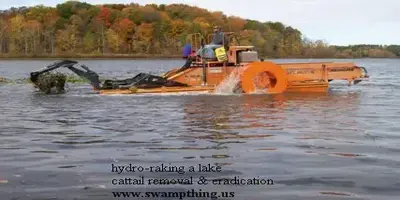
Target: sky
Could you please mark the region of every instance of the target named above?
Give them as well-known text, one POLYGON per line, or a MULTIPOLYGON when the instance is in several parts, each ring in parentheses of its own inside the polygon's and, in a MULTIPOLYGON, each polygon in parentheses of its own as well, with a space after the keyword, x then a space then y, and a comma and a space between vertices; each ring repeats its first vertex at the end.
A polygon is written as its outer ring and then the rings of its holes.
MULTIPOLYGON (((292 0, 80 0, 92 4, 117 3, 128 4, 132 2, 142 4, 142 5, 151 3, 160 4, 183 3, 200 7, 213 11, 221 11, 228 15, 233 15, 248 19, 258 20, 263 22, 268 21, 278 21, 298 29, 302 32, 305 37, 315 40, 320 39, 332 45, 373 44, 380 44, 384 45, 395 44, 400 44, 400 15, 398 10, 400 7, 400 0, 292 0)), ((66 0, 1 0, 0 9, 7 9, 12 7, 31 6, 42 4, 48 6, 54 6, 66 0)))

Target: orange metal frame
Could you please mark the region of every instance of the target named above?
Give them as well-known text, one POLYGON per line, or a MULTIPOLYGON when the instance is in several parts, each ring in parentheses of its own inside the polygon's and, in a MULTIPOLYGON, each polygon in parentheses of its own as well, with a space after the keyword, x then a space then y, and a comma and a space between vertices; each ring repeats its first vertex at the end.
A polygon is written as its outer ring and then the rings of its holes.
MULTIPOLYGON (((280 68, 282 68, 285 73, 287 84, 286 92, 326 92, 329 86, 329 82, 333 80, 345 80, 351 83, 358 80, 365 80, 368 76, 362 67, 358 67, 353 63, 337 63, 325 62, 323 63, 284 63, 276 64, 280 68)), ((217 62, 207 62, 205 65, 206 82, 204 82, 203 71, 203 63, 195 63, 193 67, 179 73, 173 73, 179 68, 172 70, 167 79, 187 84, 192 87, 167 87, 152 89, 136 89, 135 91, 127 90, 101 90, 100 93, 105 94, 123 94, 146 93, 186 92, 197 91, 201 92, 205 91, 212 92, 216 89, 219 84, 232 73, 240 73, 247 68, 251 67, 255 63, 248 63, 237 66, 226 66, 225 63, 217 62)), ((268 62, 258 62, 258 64, 263 65, 268 68, 275 64, 268 62)), ((272 75, 271 79, 283 78, 281 77, 272 77, 275 75, 272 75)))
MULTIPOLYGON (((212 92, 228 77, 233 73, 240 78, 239 85, 244 93, 249 93, 253 92, 254 88, 260 86, 264 87, 266 93, 299 92, 326 92, 329 86, 329 82, 333 80, 345 80, 350 83, 357 83, 369 77, 364 67, 360 67, 350 62, 339 63, 333 62, 293 63, 281 63, 277 64, 270 62, 241 62, 238 58, 238 52, 245 51, 253 51, 254 46, 229 46, 227 50, 227 61, 223 62, 215 61, 208 61, 198 57, 191 65, 191 67, 178 73, 179 68, 174 69, 164 74, 164 78, 189 85, 189 87, 166 87, 151 89, 115 90, 100 90, 100 94, 125 94, 148 93, 188 92, 196 91, 203 92, 212 92), (255 76, 261 77, 260 81, 254 81, 255 76)), ((196 50, 204 39, 201 34, 190 34, 187 38, 196 50)), ((232 33, 227 34, 232 37, 232 33)))

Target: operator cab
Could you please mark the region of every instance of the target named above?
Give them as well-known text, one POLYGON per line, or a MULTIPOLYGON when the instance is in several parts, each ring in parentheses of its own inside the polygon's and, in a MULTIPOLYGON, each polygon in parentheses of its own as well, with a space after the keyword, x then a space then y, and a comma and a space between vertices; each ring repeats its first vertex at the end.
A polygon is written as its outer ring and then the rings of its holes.
POLYGON ((188 35, 187 40, 187 46, 190 46, 192 54, 187 57, 187 61, 184 68, 202 66, 206 64, 211 67, 214 66, 229 66, 242 65, 250 62, 259 61, 258 52, 256 51, 254 46, 240 46, 239 41, 233 32, 220 32, 207 35, 207 40, 200 33, 196 33, 188 35), (215 41, 219 40, 222 39, 222 44, 215 44, 215 41), (206 46, 203 41, 209 41, 206 46))

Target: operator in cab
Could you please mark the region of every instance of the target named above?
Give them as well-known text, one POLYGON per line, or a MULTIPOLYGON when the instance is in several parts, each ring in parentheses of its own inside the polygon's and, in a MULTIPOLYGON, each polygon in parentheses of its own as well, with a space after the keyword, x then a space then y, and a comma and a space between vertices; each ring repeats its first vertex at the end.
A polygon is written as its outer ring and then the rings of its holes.
POLYGON ((219 26, 215 26, 213 30, 214 30, 214 35, 212 40, 211 43, 206 45, 197 52, 197 56, 198 55, 203 58, 207 58, 212 59, 216 58, 215 53, 215 49, 219 48, 225 45, 226 47, 228 40, 221 27, 219 26))
POLYGON ((223 29, 219 26, 214 26, 213 31, 214 33, 213 38, 210 44, 205 45, 196 52, 192 50, 192 48, 190 44, 186 44, 183 51, 183 58, 186 59, 186 63, 177 71, 179 72, 183 71, 190 67, 192 62, 196 59, 197 56, 200 56, 201 58, 212 59, 217 59, 216 55, 215 54, 215 49, 219 48, 223 46, 227 47, 228 38, 227 37, 222 30, 223 29))
POLYGON ((214 29, 214 36, 212 41, 210 45, 209 43, 209 46, 216 45, 218 45, 218 47, 222 46, 224 43, 224 33, 222 32, 222 28, 219 26, 215 26, 214 29))

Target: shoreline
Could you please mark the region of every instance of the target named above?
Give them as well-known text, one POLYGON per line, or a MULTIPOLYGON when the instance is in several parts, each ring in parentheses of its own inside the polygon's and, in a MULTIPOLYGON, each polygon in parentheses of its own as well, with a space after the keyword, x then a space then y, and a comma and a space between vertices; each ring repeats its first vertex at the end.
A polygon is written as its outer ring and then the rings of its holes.
POLYGON ((176 55, 129 55, 131 54, 123 55, 117 55, 113 54, 107 55, 92 55, 79 54, 75 55, 34 55, 20 56, 0 55, 0 60, 60 60, 64 59, 79 60, 98 60, 117 59, 122 60, 126 59, 127 60, 133 59, 137 60, 158 59, 182 59, 182 56, 176 55))
MULTIPOLYGON (((121 54, 93 55, 78 54, 76 55, 34 55, 18 56, 4 55, 0 55, 0 60, 64 60, 62 59, 69 60, 67 59, 74 60, 108 60, 112 59, 121 60, 151 60, 156 59, 169 60, 173 60, 180 59, 184 60, 183 56, 177 55, 149 55, 121 54)), ((264 57, 264 60, 287 59, 399 59, 400 57, 275 57, 264 57)))

